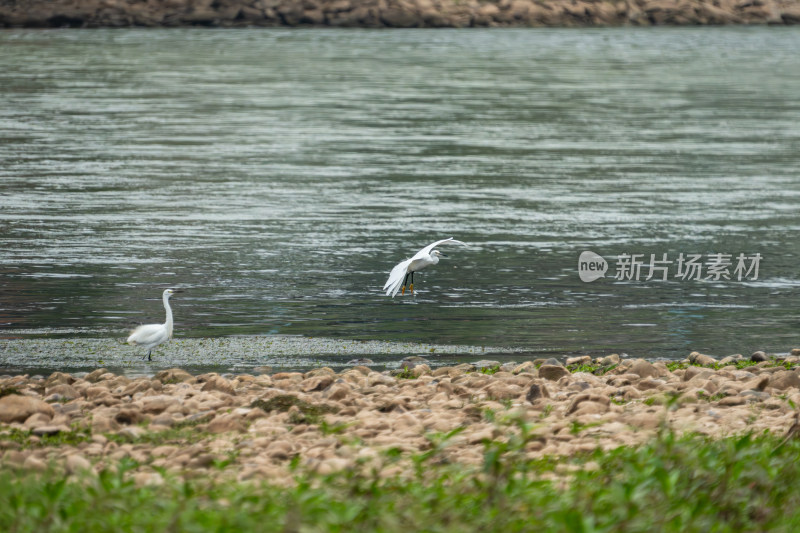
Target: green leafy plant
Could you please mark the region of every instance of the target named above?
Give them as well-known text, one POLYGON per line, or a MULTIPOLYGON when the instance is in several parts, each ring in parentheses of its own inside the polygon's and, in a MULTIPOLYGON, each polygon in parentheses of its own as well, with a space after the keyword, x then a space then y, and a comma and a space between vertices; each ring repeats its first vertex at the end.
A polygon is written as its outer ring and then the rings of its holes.
POLYGON ((414 375, 409 367, 404 367, 400 372, 394 375, 395 378, 400 379, 415 379, 418 377, 414 375))

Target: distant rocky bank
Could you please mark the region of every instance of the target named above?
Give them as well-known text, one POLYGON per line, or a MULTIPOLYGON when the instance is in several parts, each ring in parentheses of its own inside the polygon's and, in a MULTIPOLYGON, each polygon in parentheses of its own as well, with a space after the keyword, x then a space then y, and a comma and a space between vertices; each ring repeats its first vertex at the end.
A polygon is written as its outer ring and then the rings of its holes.
POLYGON ((800 0, 0 0, 0 27, 163 27, 196 26, 227 27, 276 26, 432 28, 447 27, 565 27, 754 24, 787 25, 800 23, 800 0))

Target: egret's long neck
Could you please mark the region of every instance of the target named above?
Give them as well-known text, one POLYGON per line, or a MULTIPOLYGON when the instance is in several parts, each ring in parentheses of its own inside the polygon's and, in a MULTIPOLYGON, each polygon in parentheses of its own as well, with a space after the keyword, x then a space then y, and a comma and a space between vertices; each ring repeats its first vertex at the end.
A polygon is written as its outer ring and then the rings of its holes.
POLYGON ((169 295, 164 295, 163 300, 164 306, 166 310, 166 320, 165 324, 168 334, 171 339, 173 330, 173 316, 171 308, 169 302, 169 295))

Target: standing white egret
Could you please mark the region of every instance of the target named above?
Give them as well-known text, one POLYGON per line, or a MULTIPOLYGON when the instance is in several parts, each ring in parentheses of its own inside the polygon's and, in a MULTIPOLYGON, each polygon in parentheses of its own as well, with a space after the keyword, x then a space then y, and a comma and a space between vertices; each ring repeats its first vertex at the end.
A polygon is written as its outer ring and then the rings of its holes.
POLYGON ((404 294, 407 280, 411 278, 410 290, 413 295, 413 280, 414 272, 418 271, 430 265, 438 264, 439 257, 446 256, 437 250, 433 249, 439 245, 455 243, 467 246, 466 244, 451 237, 450 238, 437 241, 421 249, 411 258, 398 263, 392 270, 386 283, 383 288, 387 295, 395 296, 402 286, 402 290, 401 294, 404 294))
POLYGON ((133 345, 142 346, 148 350, 147 357, 148 361, 152 361, 151 356, 152 349, 170 339, 173 333, 173 317, 171 308, 169 302, 170 297, 176 292, 183 292, 179 290, 165 289, 162 296, 164 306, 166 311, 166 320, 164 324, 153 324, 141 325, 134 330, 127 339, 127 343, 133 345))

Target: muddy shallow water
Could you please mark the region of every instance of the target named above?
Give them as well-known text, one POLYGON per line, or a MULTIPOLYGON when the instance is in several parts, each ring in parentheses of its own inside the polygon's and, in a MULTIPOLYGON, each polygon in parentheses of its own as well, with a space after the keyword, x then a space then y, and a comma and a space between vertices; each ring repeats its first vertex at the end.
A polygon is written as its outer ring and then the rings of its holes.
POLYGON ((326 338, 309 338, 285 336, 242 336, 201 339, 178 339, 157 348, 152 355, 152 361, 142 360, 145 350, 124 344, 121 339, 103 339, 83 338, 0 340, 0 374, 48 374, 55 371, 70 372, 87 372, 102 367, 129 377, 151 376, 160 370, 178 367, 195 374, 207 372, 260 373, 267 367, 276 372, 287 370, 302 371, 325 366, 339 370, 354 365, 353 360, 367 358, 374 362, 368 366, 376 370, 399 368, 402 358, 411 355, 422 356, 430 361, 430 366, 442 366, 464 361, 476 361, 489 359, 502 362, 519 361, 526 357, 524 353, 497 347, 485 347, 341 340, 326 338))

